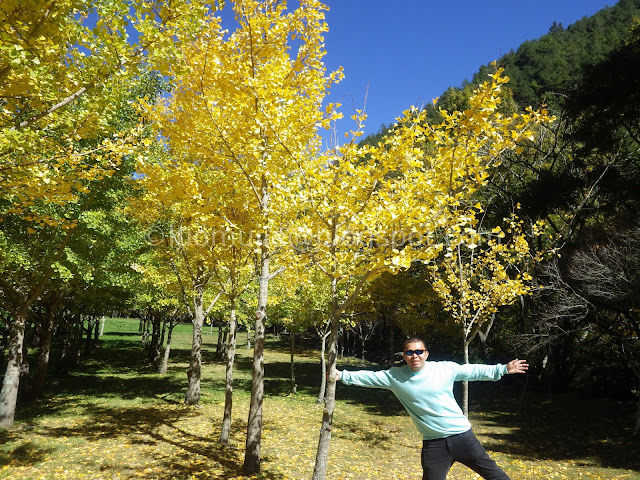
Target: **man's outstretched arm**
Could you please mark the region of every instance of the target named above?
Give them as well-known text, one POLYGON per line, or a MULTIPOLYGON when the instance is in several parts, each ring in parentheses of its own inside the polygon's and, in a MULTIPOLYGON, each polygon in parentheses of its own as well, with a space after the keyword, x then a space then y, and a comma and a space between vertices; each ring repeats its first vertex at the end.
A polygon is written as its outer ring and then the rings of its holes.
POLYGON ((391 385, 391 375, 389 370, 375 371, 364 370, 356 371, 348 371, 336 371, 336 381, 340 381, 346 385, 352 385, 366 387, 388 389, 391 385))

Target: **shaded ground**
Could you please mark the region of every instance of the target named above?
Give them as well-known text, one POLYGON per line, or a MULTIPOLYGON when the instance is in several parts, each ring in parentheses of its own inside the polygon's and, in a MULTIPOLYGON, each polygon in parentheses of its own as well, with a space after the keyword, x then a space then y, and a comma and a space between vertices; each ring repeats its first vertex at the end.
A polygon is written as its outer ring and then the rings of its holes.
MULTIPOLYGON (((107 330, 100 349, 76 371, 50 382, 46 399, 19 408, 15 430, 0 432, 0 478, 37 479, 85 478, 210 479, 243 479, 241 472, 249 396, 251 361, 250 352, 240 347, 235 372, 234 416, 231 446, 224 449, 218 442, 224 397, 224 368, 213 356, 214 335, 205 335, 201 409, 182 405, 186 380, 189 328, 177 333, 169 374, 163 377, 153 372, 139 346, 139 337, 107 330)), ((514 479, 640 479, 640 441, 629 438, 634 405, 524 392, 518 383, 475 383, 471 389, 471 421, 483 444, 514 479)), ((412 423, 393 396, 387 392, 339 385, 328 479, 420 479, 419 449, 421 442, 412 423)), ((296 358, 298 395, 288 396, 290 368, 286 350, 271 342, 267 346, 262 455, 262 473, 257 478, 278 480, 311 478, 323 407, 316 405, 320 369, 317 356, 308 352, 296 358)), ((448 478, 452 480, 479 478, 463 467, 456 464, 448 478)), ((356 359, 345 359, 340 362, 352 370, 361 367, 356 359)))

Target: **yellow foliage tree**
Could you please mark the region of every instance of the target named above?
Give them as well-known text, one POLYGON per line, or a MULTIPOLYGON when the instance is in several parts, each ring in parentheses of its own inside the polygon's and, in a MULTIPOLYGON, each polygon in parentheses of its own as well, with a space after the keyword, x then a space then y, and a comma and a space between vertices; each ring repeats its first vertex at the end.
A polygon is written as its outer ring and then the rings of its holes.
POLYGON ((68 233, 59 235, 60 242, 38 260, 25 286, 5 281, 2 286, 13 303, 10 308, 12 318, 9 360, 0 395, 0 426, 9 427, 13 424, 22 358, 25 317, 31 305, 45 290, 55 264, 63 255, 78 217, 90 205, 95 185, 115 171, 124 156, 131 153, 139 130, 127 131, 117 120, 117 112, 142 64, 160 69, 168 57, 179 61, 179 44, 197 30, 207 7, 204 1, 179 0, 168 5, 162 0, 62 0, 53 2, 42 0, 3 0, 0 4, 0 223, 4 228, 9 218, 27 224, 26 234, 36 236, 40 229, 64 228, 68 233), (137 32, 137 39, 128 38, 128 31, 137 32))
POLYGON ((161 262, 171 268, 183 300, 192 317, 193 329, 192 347, 185 403, 191 405, 199 404, 200 384, 202 329, 206 317, 220 295, 224 296, 229 305, 230 327, 227 373, 228 393, 223 428, 222 442, 227 444, 231 410, 232 368, 235 351, 236 303, 253 274, 253 246, 244 235, 247 226, 256 221, 254 212, 244 207, 246 200, 241 190, 234 191, 231 181, 221 172, 217 171, 204 162, 185 153, 186 146, 178 140, 168 137, 165 150, 139 158, 137 183, 141 190, 140 194, 132 200, 128 210, 149 232, 148 239, 161 262), (214 301, 204 302, 208 291, 214 301))
MULTIPOLYGON (((490 231, 484 231, 473 221, 463 231, 457 228, 447 229, 444 233, 446 248, 440 258, 431 265, 430 281, 444 308, 459 326, 463 343, 464 362, 469 364, 469 346, 478 334, 486 336, 491 328, 495 314, 500 306, 510 305, 523 295, 528 295, 532 289, 531 277, 529 273, 533 264, 542 258, 542 253, 532 251, 527 235, 523 231, 523 222, 513 215, 506 220, 507 226, 505 232, 499 225, 490 231)), ((468 415, 469 399, 468 382, 463 382, 463 412, 468 415)), ((482 211, 479 204, 465 212, 468 217, 474 220, 482 211)), ((532 227, 533 238, 543 234, 544 225, 539 222, 532 227)))
MULTIPOLYGON (((462 112, 443 113, 443 122, 437 125, 426 124, 426 110, 409 109, 378 145, 357 147, 355 140, 359 134, 359 128, 352 132, 352 139, 348 144, 299 165, 299 186, 295 197, 304 213, 299 220, 299 237, 294 243, 299 252, 311 260, 331 280, 331 333, 329 339, 329 380, 313 479, 318 480, 325 477, 335 401, 335 373, 340 315, 350 306, 365 283, 385 271, 396 272, 416 261, 431 262, 445 246, 436 241, 438 232, 444 229, 463 231, 474 224, 474 218, 462 208, 489 177, 491 168, 500 162, 505 151, 518 149, 518 142, 532 137, 534 125, 547 120, 545 112, 530 112, 504 117, 498 111, 501 85, 507 81, 499 69, 488 81, 479 86, 470 100, 470 108, 462 112), (349 289, 339 295, 341 285, 349 289)), ((360 126, 365 117, 360 111, 353 118, 360 126)))
POLYGON ((168 365, 171 349, 171 343, 173 330, 178 323, 184 320, 188 313, 188 308, 184 305, 178 282, 170 268, 154 250, 150 250, 141 254, 137 258, 137 263, 130 264, 128 267, 140 274, 136 279, 136 286, 134 294, 134 309, 141 312, 141 319, 147 318, 162 322, 162 329, 160 338, 164 339, 166 333, 166 342, 163 354, 160 350, 163 345, 160 341, 154 347, 158 349, 153 353, 152 359, 158 368, 158 373, 165 375, 168 370, 168 365))
POLYGON ((65 223, 63 219, 50 218, 37 208, 39 202, 66 204, 76 200, 78 195, 88 191, 88 181, 109 175, 131 148, 131 139, 114 121, 118 107, 143 63, 157 69, 166 69, 166 58, 179 59, 179 41, 191 38, 200 26, 206 7, 205 2, 180 0, 169 5, 159 0, 65 0, 53 2, 41 0, 5 0, 0 6, 0 97, 2 101, 0 112, 0 201, 0 218, 10 214, 19 214, 38 223, 65 223), (128 34, 138 36, 134 41, 128 34))
MULTIPOLYGON (((263 359, 268 283, 273 276, 272 256, 287 241, 283 231, 296 205, 287 202, 293 167, 309 157, 310 145, 319 141, 316 130, 332 118, 333 113, 320 110, 322 100, 330 84, 340 78, 340 71, 325 77, 323 33, 326 29, 323 4, 315 0, 302 0, 298 9, 288 11, 285 2, 273 1, 240 0, 231 2, 237 27, 231 32, 222 29, 220 18, 210 17, 201 37, 185 49, 186 63, 176 75, 175 87, 166 102, 150 110, 150 118, 159 125, 159 134, 173 146, 180 145, 180 155, 175 155, 176 169, 184 162, 197 163, 199 171, 214 176, 221 173, 223 179, 217 191, 218 196, 233 193, 235 202, 253 216, 240 228, 257 256, 259 288, 256 317, 251 401, 249 415, 244 469, 249 475, 259 471, 264 382, 263 359)), ((164 182, 171 181, 159 175, 158 180, 146 179, 148 192, 162 191, 164 182)), ((199 210, 207 206, 208 198, 194 191, 193 203, 187 208, 199 210)))

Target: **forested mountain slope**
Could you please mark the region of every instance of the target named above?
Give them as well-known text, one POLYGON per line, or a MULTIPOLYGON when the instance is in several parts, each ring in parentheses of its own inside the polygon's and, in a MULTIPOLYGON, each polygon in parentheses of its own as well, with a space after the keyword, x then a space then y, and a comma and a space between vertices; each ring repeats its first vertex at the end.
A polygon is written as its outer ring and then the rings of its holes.
MULTIPOLYGON (((590 17, 585 17, 565 28, 560 24, 554 22, 548 33, 538 39, 524 42, 517 49, 506 54, 498 60, 497 64, 503 66, 511 80, 509 84, 515 101, 522 108, 552 101, 554 94, 562 94, 577 86, 582 79, 584 66, 596 64, 606 58, 609 53, 620 45, 628 35, 634 17, 640 16, 640 0, 620 0, 616 5, 602 10, 590 17)), ((475 74, 471 83, 476 84, 486 79, 486 74, 494 68, 490 65, 485 65, 475 74)))

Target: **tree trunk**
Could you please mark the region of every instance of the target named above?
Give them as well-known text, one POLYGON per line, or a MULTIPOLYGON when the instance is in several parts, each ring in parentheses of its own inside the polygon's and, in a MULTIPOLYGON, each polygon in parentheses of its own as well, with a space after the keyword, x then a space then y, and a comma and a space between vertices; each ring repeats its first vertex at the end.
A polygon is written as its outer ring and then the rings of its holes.
POLYGON ((73 325, 74 329, 73 336, 72 351, 72 355, 70 359, 70 366, 73 367, 77 366, 80 362, 82 355, 82 347, 84 327, 84 322, 81 314, 79 312, 75 317, 75 322, 73 325))
POLYGON ((321 336, 321 384, 319 393, 315 404, 321 405, 325 400, 326 390, 326 376, 326 343, 329 331, 321 336))
POLYGON ((93 332, 92 347, 96 347, 97 346, 99 342, 100 330, 100 322, 101 320, 97 318, 94 319, 93 332))
POLYGON ((638 406, 636 414, 636 420, 633 432, 633 437, 636 437, 640 431, 640 397, 638 401, 638 406))
POLYGON ((11 324, 8 357, 8 361, 1 391, 0 392, 0 428, 8 429, 12 427, 14 422, 23 357, 23 346, 27 311, 28 307, 25 306, 16 313, 11 324))
POLYGON ((349 355, 354 356, 355 358, 356 354, 357 336, 356 337, 355 332, 351 331, 350 330, 349 336, 349 340, 348 351, 349 355))
POLYGON ((331 281, 332 295, 332 304, 331 327, 329 337, 329 372, 327 384, 327 391, 325 397, 325 405, 319 439, 315 465, 312 480, 324 480, 326 474, 328 463, 328 457, 335 403, 336 381, 337 347, 338 330, 340 326, 337 295, 337 281, 334 276, 331 281))
POLYGON ((222 345, 223 339, 223 329, 221 321, 217 321, 218 325, 217 337, 216 352, 216 356, 217 360, 222 358, 223 344, 222 345))
POLYGON ((264 352, 266 317, 266 311, 269 276, 269 261, 267 233, 264 233, 261 251, 261 266, 259 282, 258 308, 256 312, 253 364, 251 394, 246 440, 246 447, 243 468, 244 475, 252 475, 260 471, 260 454, 262 427, 262 412, 264 389, 264 352))
POLYGON ((294 358, 295 348, 295 334, 292 330, 290 333, 290 394, 296 394, 297 390, 295 371, 295 362, 294 358))
POLYGON ((233 397, 233 371, 236 343, 236 328, 237 328, 235 299, 230 299, 231 307, 230 311, 229 328, 228 345, 226 351, 226 381, 225 402, 220 442, 222 445, 229 445, 229 439, 231 424, 233 397))
POLYGON ((50 358, 51 344, 53 333, 55 315, 57 308, 57 303, 49 306, 46 319, 43 322, 40 332, 39 350, 38 361, 32 387, 31 394, 34 398, 40 398, 44 391, 50 358))
POLYGON ((187 405, 198 405, 200 397, 201 365, 202 331, 204 319, 203 302, 204 290, 201 286, 195 289, 193 296, 194 308, 192 346, 190 360, 190 364, 187 372, 188 384, 184 402, 187 405))
POLYGON ((77 360, 77 352, 76 348, 77 344, 76 337, 77 323, 79 315, 71 314, 64 321, 63 345, 60 357, 60 371, 66 374, 70 368, 76 364, 77 360))
POLYGON ((87 316, 87 327, 85 333, 86 333, 84 347, 84 356, 87 357, 90 355, 93 345, 93 335, 94 325, 97 319, 93 316, 87 316))
POLYGON ((342 352, 341 354, 343 358, 344 356, 345 350, 347 355, 349 355, 350 351, 349 352, 350 333, 349 329, 345 328, 342 337, 342 352))
MULTIPOLYGON (((636 381, 636 386, 640 386, 640 365, 637 360, 638 360, 634 354, 632 349, 626 349, 623 340, 621 345, 624 358, 626 359, 632 370, 634 374, 636 381)), ((640 431, 640 392, 636 392, 638 393, 638 404, 637 406, 635 423, 632 435, 635 438, 640 431)), ((637 320, 634 318, 634 323, 636 324, 637 320)))
POLYGON ((169 319, 169 325, 167 331, 167 339, 166 344, 164 350, 163 360, 161 365, 159 369, 159 373, 163 375, 167 374, 168 368, 168 363, 170 355, 171 347, 171 343, 172 331, 175 325, 173 322, 173 319, 169 319))
MULTIPOLYGON (((463 405, 463 411, 464 415, 468 417, 469 409, 469 382, 465 380, 462 382, 463 392, 463 397, 462 401, 463 405)), ((467 364, 469 363, 469 345, 465 340, 463 349, 464 353, 464 363, 467 364)))
POLYGON ((29 357, 28 353, 30 342, 30 336, 33 337, 33 331, 30 331, 28 323, 25 323, 25 331, 23 340, 22 357, 22 364, 20 370, 20 376, 27 379, 30 371, 29 357))
POLYGON ((1 329, 2 340, 0 342, 0 363, 4 362, 5 358, 4 357, 5 350, 9 342, 9 331, 10 319, 9 315, 4 315, 3 322, 1 329))
POLYGON ((396 351, 395 342, 395 332, 393 322, 389 320, 389 367, 392 367, 395 363, 395 355, 396 351))
POLYGON ((485 331, 478 329, 477 335, 480 339, 483 350, 485 357, 489 357, 488 350, 488 342, 489 334, 493 325, 495 321, 496 313, 494 312, 489 319, 485 324, 485 331))
POLYGON ((60 362, 59 371, 63 373, 67 372, 69 367, 72 343, 72 326, 65 322, 63 329, 62 348, 60 356, 60 362))
POLYGON ((161 364, 161 355, 162 341, 163 339, 161 333, 162 319, 160 315, 152 315, 151 318, 152 329, 152 333, 149 351, 149 358, 153 366, 157 369, 159 369, 161 364))
POLYGON ((221 328, 220 331, 222 331, 222 348, 221 353, 220 360, 226 359, 227 354, 228 350, 229 327, 230 326, 226 325, 225 324, 224 328, 221 328))
POLYGON ((150 322, 148 317, 145 315, 141 318, 140 329, 142 350, 148 348, 150 341, 150 334, 149 330, 150 322))
POLYGON ((81 313, 80 318, 82 324, 81 331, 83 346, 84 344, 83 351, 83 355, 85 358, 88 357, 91 349, 91 343, 90 339, 91 333, 91 318, 87 316, 87 326, 85 330, 85 317, 81 313))

